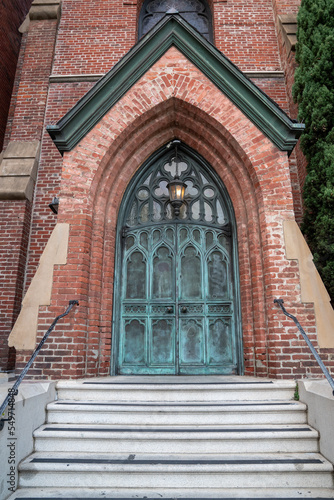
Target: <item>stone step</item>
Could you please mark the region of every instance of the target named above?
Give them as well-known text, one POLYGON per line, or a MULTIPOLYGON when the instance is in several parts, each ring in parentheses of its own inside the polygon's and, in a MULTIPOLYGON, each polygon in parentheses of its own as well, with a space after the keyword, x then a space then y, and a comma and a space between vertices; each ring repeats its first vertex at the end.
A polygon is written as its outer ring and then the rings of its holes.
POLYGON ((184 493, 189 489, 197 489, 205 493, 204 497, 208 498, 210 489, 225 488, 262 488, 264 484, 269 488, 333 488, 333 466, 320 455, 315 453, 290 454, 241 454, 233 456, 229 454, 209 455, 146 455, 108 454, 54 453, 34 453, 20 464, 19 487, 54 488, 62 484, 74 488, 124 488, 160 489, 172 487, 184 493))
POLYGON ((53 500, 57 499, 68 500, 74 499, 101 500, 144 500, 148 499, 153 500, 215 500, 222 499, 227 500, 242 499, 253 499, 262 500, 266 499, 297 500, 304 498, 311 500, 326 500, 329 498, 334 498, 334 491, 329 489, 321 488, 316 489, 312 488, 246 488, 228 489, 227 488, 216 490, 211 488, 208 496, 203 496, 203 492, 196 490, 188 490, 182 494, 179 489, 169 488, 164 488, 164 490, 148 489, 125 489, 119 490, 116 488, 88 488, 90 489, 57 487, 48 489, 40 488, 25 488, 17 490, 8 500, 22 500, 27 499, 42 500, 53 500))
POLYGON ((164 403, 202 401, 200 402, 249 401, 280 401, 293 399, 295 387, 294 381, 276 380, 261 380, 244 377, 207 377, 204 382, 202 377, 171 377, 169 381, 167 377, 116 377, 108 377, 105 379, 96 381, 89 379, 82 381, 59 381, 57 387, 59 399, 64 400, 109 402, 113 401, 126 402, 136 402, 145 400, 147 402, 159 401, 164 403))
POLYGON ((163 402, 149 403, 142 401, 135 403, 126 403, 118 401, 112 402, 103 402, 60 400, 47 405, 47 423, 73 423, 82 424, 89 423, 119 425, 144 425, 148 422, 152 425, 198 425, 199 421, 203 425, 276 424, 301 424, 306 423, 306 405, 296 401, 265 402, 261 401, 245 402, 203 403, 199 402, 191 403, 171 403, 167 404, 163 402))
POLYGON ((73 424, 48 424, 41 427, 34 433, 35 441, 35 451, 42 452, 72 452, 93 453, 97 450, 101 453, 121 453, 136 454, 140 453, 155 454, 176 454, 261 453, 318 452, 318 433, 306 424, 286 425, 265 425, 259 426, 249 425, 208 427, 203 425, 190 427, 182 426, 124 426, 73 424))
POLYGON ((58 400, 48 405, 46 424, 35 431, 35 452, 20 464, 19 489, 9 499, 66 499, 78 498, 94 500, 101 498, 113 500, 151 499, 210 500, 243 498, 254 499, 277 498, 294 500, 298 498, 334 498, 332 465, 318 453, 318 433, 307 424, 305 405, 293 400, 295 385, 293 381, 277 381, 247 377, 224 377, 220 376, 200 377, 129 377, 124 376, 76 381, 59 381, 58 386, 58 400))

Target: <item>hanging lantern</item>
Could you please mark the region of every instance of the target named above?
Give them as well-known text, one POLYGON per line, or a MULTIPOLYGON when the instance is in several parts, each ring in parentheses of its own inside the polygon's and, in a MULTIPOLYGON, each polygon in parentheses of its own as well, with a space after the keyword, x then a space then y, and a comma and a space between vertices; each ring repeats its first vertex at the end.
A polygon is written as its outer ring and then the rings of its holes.
POLYGON ((170 201, 174 209, 175 215, 178 216, 180 212, 180 208, 182 205, 184 200, 185 190, 187 186, 184 182, 181 181, 177 175, 176 175, 172 181, 168 183, 167 187, 169 191, 170 201))
POLYGON ((185 183, 180 180, 178 173, 178 152, 177 147, 181 144, 181 140, 175 139, 166 147, 173 145, 175 149, 175 158, 176 170, 174 179, 168 183, 167 187, 169 192, 170 200, 172 207, 173 205, 175 215, 178 216, 180 213, 180 208, 182 205, 184 200, 185 190, 187 186, 185 183))

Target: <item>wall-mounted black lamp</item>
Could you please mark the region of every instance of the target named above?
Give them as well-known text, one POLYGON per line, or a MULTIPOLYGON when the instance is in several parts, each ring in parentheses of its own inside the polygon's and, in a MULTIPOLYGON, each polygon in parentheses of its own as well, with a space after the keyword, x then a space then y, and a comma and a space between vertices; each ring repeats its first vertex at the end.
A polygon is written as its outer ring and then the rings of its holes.
POLYGON ((58 214, 59 201, 58 197, 54 197, 52 201, 49 205, 49 208, 54 212, 52 213, 58 214))
POLYGON ((175 140, 171 142, 175 149, 175 154, 176 172, 173 180, 168 183, 167 187, 169 191, 170 201, 174 209, 175 214, 177 217, 180 213, 180 208, 184 201, 185 190, 187 186, 185 183, 180 180, 178 173, 178 159, 177 146, 182 142, 179 140, 175 140))

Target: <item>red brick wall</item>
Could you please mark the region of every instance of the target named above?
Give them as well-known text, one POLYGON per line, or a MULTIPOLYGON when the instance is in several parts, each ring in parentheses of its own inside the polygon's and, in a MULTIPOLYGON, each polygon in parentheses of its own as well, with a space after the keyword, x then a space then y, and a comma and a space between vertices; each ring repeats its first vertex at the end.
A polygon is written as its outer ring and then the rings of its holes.
MULTIPOLYGON (((34 374, 45 377, 74 377, 104 375, 109 374, 112 332, 113 282, 117 215, 123 194, 133 174, 148 156, 175 135, 199 152, 213 167, 222 179, 231 197, 237 220, 244 351, 246 373, 260 376, 291 377, 318 372, 309 354, 292 326, 272 302, 275 297, 282 297, 291 311, 295 313, 315 341, 315 324, 313 306, 300 303, 298 263, 286 260, 282 221, 293 218, 293 204, 287 155, 281 152, 191 64, 175 49, 171 49, 114 107, 71 153, 65 153, 61 185, 59 221, 70 223, 70 239, 67 265, 55 268, 52 304, 40 311, 40 336, 54 316, 62 311, 70 299, 78 298, 81 304, 74 314, 58 326, 49 346, 39 358, 34 374), (174 85, 166 78, 173 68, 182 68, 182 74, 174 70, 172 82, 186 81, 187 85, 174 85), (153 89, 158 85, 162 93, 158 99, 153 89), (212 101, 217 104, 213 110, 212 101)), ((20 364, 25 356, 20 353, 20 364)))
POLYGON ((12 123, 13 123, 14 115, 17 101, 17 97, 21 82, 21 77, 22 69, 25 57, 25 50, 27 39, 27 33, 23 33, 21 41, 21 46, 17 64, 15 77, 12 94, 9 107, 8 116, 3 146, 4 150, 7 147, 10 139, 12 123))
MULTIPOLYGON (((292 88, 294 81, 294 74, 296 66, 295 57, 295 53, 292 49, 289 53, 280 31, 278 16, 282 15, 293 14, 297 15, 301 0, 272 0, 276 22, 277 38, 281 61, 285 74, 285 83, 288 100, 288 113, 291 118, 297 119, 298 109, 292 98, 292 88)), ((293 188, 295 213, 297 222, 301 223, 303 211, 302 196, 302 189, 306 175, 306 160, 300 149, 298 144, 291 156, 290 166, 291 164, 291 180, 293 188)))
POLYGON ((29 232, 30 202, 18 201, 0 201, 0 247, 1 251, 0 270, 1 281, 0 294, 0 370, 10 370, 14 368, 15 362, 15 353, 13 349, 9 350, 7 342, 7 339, 21 307, 27 248, 28 248, 29 232))
POLYGON ((286 88, 284 78, 280 77, 262 78, 251 78, 252 82, 254 83, 262 90, 282 108, 285 112, 289 114, 289 109, 288 105, 286 88))
POLYGON ((281 70, 281 65, 278 50, 274 19, 271 0, 234 0, 214 4, 214 34, 216 46, 228 57, 243 71, 266 70, 281 70))
POLYGON ((48 103, 44 123, 43 137, 39 168, 39 172, 36 187, 36 193, 34 211, 32 220, 30 250, 26 273, 26 290, 30 283, 35 273, 41 254, 56 223, 58 217, 53 214, 48 206, 52 199, 59 194, 60 181, 62 165, 62 158, 45 129, 45 125, 57 122, 77 101, 81 97, 90 89, 93 83, 85 83, 63 84, 50 84, 48 91, 48 103))
MULTIPOLYGON (((75 74, 102 74, 109 70, 133 45, 137 39, 137 20, 141 3, 134 2, 130 5, 122 0, 110 2, 101 1, 82 0, 79 9, 77 0, 64 0, 62 7, 62 14, 58 29, 52 72, 53 76, 75 74)), ((227 3, 215 3, 213 7, 215 23, 215 34, 217 47, 221 50, 244 70, 267 70, 280 69, 277 44, 270 0, 262 0, 258 2, 239 2, 234 6, 227 3), (243 63, 239 53, 257 53, 250 61, 243 63), (268 62, 264 66, 259 58, 263 58, 264 51, 268 62), (229 43, 233 41, 234 46, 238 43, 238 51, 233 50, 229 43), (264 23, 264 18, 270 12, 270 18, 264 23), (264 34, 258 39, 259 31, 264 34)), ((47 150, 42 146, 40 174, 38 179, 29 256, 27 287, 34 274, 47 237, 53 228, 53 223, 47 207, 48 203, 57 192, 57 164, 59 177, 61 165, 61 158, 57 151, 53 151, 46 134, 47 150), (40 238, 40 231, 44 231, 45 238, 40 238)), ((53 123, 63 116, 93 84, 88 82, 74 83, 50 83, 45 123, 53 123)), ((281 78, 252 80, 279 103, 287 112, 288 106, 284 83, 281 78)), ((42 30, 40 37, 41 41, 52 28, 46 21, 38 23, 34 21, 35 31, 29 35, 29 45, 32 51, 36 50, 36 37, 39 23, 42 30)), ((42 94, 50 70, 48 52, 39 57, 45 57, 45 63, 40 65, 41 70, 42 94)), ((27 113, 19 95, 17 105, 17 116, 26 117, 27 113)), ((18 137, 25 132, 19 130, 20 120, 14 121, 12 136, 18 137)), ((48 43, 45 38, 44 45, 52 49, 51 35, 48 43)), ((38 110, 34 111, 30 105, 32 118, 38 115, 38 110)), ((38 119, 37 127, 39 131, 41 121, 38 119)))
POLYGON ((29 256, 32 268, 27 267, 25 285, 28 287, 35 272, 41 254, 55 225, 55 218, 48 206, 57 190, 61 166, 60 156, 46 132, 45 127, 47 123, 45 115, 49 88, 49 79, 53 62, 57 25, 57 20, 43 20, 39 21, 31 21, 27 35, 24 51, 24 59, 20 73, 20 84, 13 98, 15 104, 7 140, 42 140, 42 144, 31 225, 30 233, 29 256))
MULTIPOLYGON (((62 158, 45 131, 45 125, 56 122, 92 86, 92 82, 48 82, 49 75, 105 74, 137 41, 137 20, 142 1, 130 0, 63 0, 61 19, 58 28, 55 21, 34 21, 28 34, 14 97, 8 138, 22 139, 43 138, 30 236, 29 257, 25 272, 26 286, 30 283, 45 245, 57 219, 47 207, 54 195, 60 194, 60 212, 57 220, 70 223, 68 265, 55 267, 52 304, 40 310, 39 339, 56 315, 64 311, 69 299, 78 298, 81 305, 57 327, 31 374, 44 377, 103 375, 109 374, 112 332, 111 327, 116 222, 120 202, 127 185, 135 171, 158 147, 177 135, 206 158, 220 175, 230 194, 237 215, 245 364, 247 374, 289 377, 316 371, 303 344, 272 301, 281 295, 311 335, 315 334, 313 306, 300 304, 298 264, 286 260, 282 230, 282 219, 300 217, 301 211, 299 184, 301 176, 296 157, 292 154, 289 166, 285 153, 281 153, 210 84, 186 62, 182 61, 186 73, 194 78, 192 91, 181 96, 177 86, 173 99, 165 82, 146 76, 136 84, 136 91, 142 96, 140 114, 131 101, 132 89, 76 148, 62 158), (162 101, 150 95, 154 82, 166 94, 162 101), (197 101, 199 84, 207 89, 206 97, 197 101), (212 109, 213 94, 218 105, 212 109)), ((210 2, 214 16, 214 36, 217 47, 244 71, 286 71, 286 78, 257 78, 253 80, 288 112, 291 108, 289 96, 292 65, 285 62, 277 35, 274 15, 295 8, 298 2, 272 0, 210 2)), ((20 352, 18 358, 19 369, 29 354, 20 352)), ((169 62, 172 66, 178 57, 173 53, 169 62)), ((330 357, 332 350, 323 354, 330 357)), ((159 71, 164 71, 162 62, 159 71)))
MULTIPOLYGON (((130 5, 122 0, 110 2, 101 1, 82 0, 79 9, 77 0, 64 0, 62 7, 62 13, 58 31, 52 71, 52 75, 87 74, 102 74, 109 70, 133 45, 137 38, 137 20, 141 3, 134 2, 130 5)), ((270 0, 252 2, 214 3, 213 8, 215 22, 214 27, 217 47, 222 51, 244 70, 267 70, 280 69, 278 49, 270 0), (250 59, 246 61, 241 60, 245 54, 250 54, 250 59), (266 64, 262 64, 265 52, 266 64), (234 50, 237 43, 238 51, 234 50)), ((42 100, 50 71, 49 53, 53 48, 52 31, 55 25, 54 21, 33 22, 33 29, 29 31, 28 51, 25 56, 28 72, 32 63, 38 72, 35 78, 26 78, 24 66, 20 82, 27 82, 27 88, 18 92, 16 107, 16 118, 13 123, 12 138, 21 138, 33 129, 38 136, 41 127, 43 107, 38 100, 38 108, 34 109, 34 101, 27 103, 24 95, 32 91, 30 86, 39 83, 42 100), (35 123, 27 123, 28 112, 35 123), (22 131, 20 127, 23 116, 26 124, 22 131), (33 52, 38 54, 34 59, 29 55, 33 52), (43 52, 39 48, 38 43, 43 44, 43 52), (29 111, 24 107, 29 104, 29 111)), ((43 145, 33 221, 32 242, 28 267, 28 286, 36 268, 44 243, 38 232, 43 229, 46 236, 54 228, 48 213, 47 203, 57 191, 57 183, 55 170, 58 157, 58 169, 61 164, 61 157, 48 146, 45 155, 43 145), (42 176, 53 181, 51 185, 43 180, 42 176), (52 158, 49 171, 49 150, 52 158), (46 227, 42 228, 35 220, 46 227)), ((50 86, 45 124, 57 121, 93 84, 88 83, 54 83, 50 86)), ((288 106, 284 85, 282 79, 253 79, 256 83, 286 110, 288 106)))
POLYGON ((18 57, 20 48, 21 36, 18 29, 24 20, 33 0, 0 0, 0 79, 0 153, 2 149, 8 113, 18 57))
POLYGON ((136 5, 124 5, 122 0, 105 1, 101 0, 80 0, 79 5, 77 0, 65 0, 63 3, 53 70, 53 75, 74 74, 92 74, 96 73, 103 74, 111 69, 116 62, 129 51, 136 41, 136 5))
POLYGON ((18 89, 12 126, 10 140, 27 140, 40 139, 45 126, 44 121, 45 109, 54 50, 54 46, 57 24, 56 20, 31 21, 28 31, 23 63, 20 78, 20 85, 18 89))
MULTIPOLYGON (((20 309, 24 287, 29 285, 30 276, 27 267, 27 259, 29 254, 33 255, 37 252, 41 254, 55 224, 55 217, 52 217, 48 204, 50 203, 49 192, 53 192, 55 182, 59 179, 60 169, 59 160, 56 171, 52 169, 53 165, 49 156, 46 162, 50 165, 47 180, 43 176, 40 166, 38 176, 39 180, 35 199, 33 203, 21 201, 1 201, 3 208, 0 212, 0 223, 6 228, 1 234, 1 262, 4 279, 4 284, 0 293, 2 300, 1 314, 4 319, 1 326, 1 339, 3 347, 1 353, 0 370, 12 368, 13 357, 7 362, 8 348, 7 339, 14 322, 20 309), (37 210, 36 202, 40 197, 41 201, 41 210, 37 210), (43 197, 43 188, 46 184, 47 195, 43 197), (2 297, 8 297, 7 301, 2 297)), ((45 113, 51 67, 53 58, 57 21, 30 21, 29 31, 24 35, 11 105, 9 121, 7 127, 6 142, 18 140, 22 141, 41 140, 45 129, 45 113)), ((50 141, 45 140, 43 144, 42 157, 50 151, 50 141)), ((54 155, 55 149, 52 143, 51 148, 54 155)))

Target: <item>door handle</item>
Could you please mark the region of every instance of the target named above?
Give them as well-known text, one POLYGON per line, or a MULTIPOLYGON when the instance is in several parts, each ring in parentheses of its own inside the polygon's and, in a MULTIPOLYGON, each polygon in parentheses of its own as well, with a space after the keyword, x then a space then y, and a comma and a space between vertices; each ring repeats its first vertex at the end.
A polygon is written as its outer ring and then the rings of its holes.
POLYGON ((170 307, 166 307, 165 312, 170 314, 173 313, 173 307, 169 306, 170 307))
POLYGON ((182 314, 183 313, 186 313, 187 311, 187 307, 185 306, 184 305, 181 309, 182 314))

